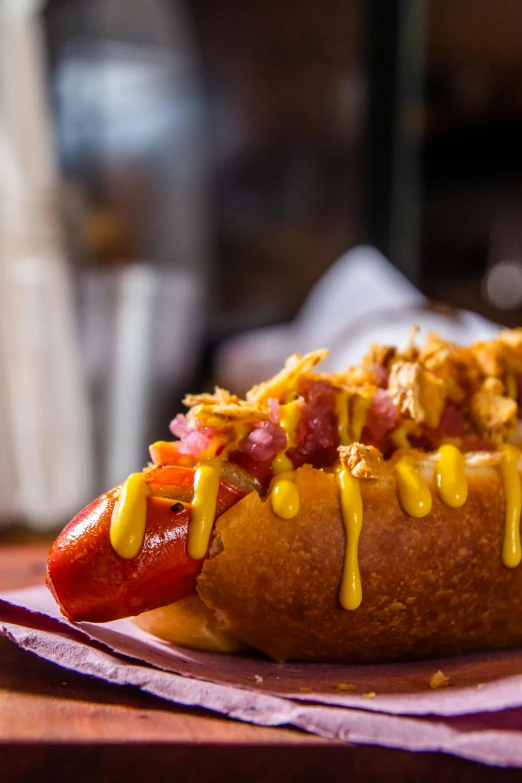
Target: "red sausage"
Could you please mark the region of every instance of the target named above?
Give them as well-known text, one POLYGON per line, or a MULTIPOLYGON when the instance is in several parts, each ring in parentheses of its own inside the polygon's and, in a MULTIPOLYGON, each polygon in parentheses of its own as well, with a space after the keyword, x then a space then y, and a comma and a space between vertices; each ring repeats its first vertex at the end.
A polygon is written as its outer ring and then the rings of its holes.
MULTIPOLYGON (((176 497, 187 500, 192 492, 194 471, 190 468, 172 467, 159 467, 148 472, 148 485, 166 488, 170 497, 148 497, 145 535, 143 544, 137 556, 130 560, 123 559, 113 550, 109 535, 111 519, 118 492, 117 488, 103 495, 81 511, 63 530, 51 548, 47 564, 47 583, 65 616, 72 621, 103 622, 138 614, 149 609, 175 602, 195 592, 196 580, 204 560, 194 560, 189 557, 187 547, 190 508, 172 510, 176 497)), ((221 481, 217 505, 216 518, 247 493, 221 481)))

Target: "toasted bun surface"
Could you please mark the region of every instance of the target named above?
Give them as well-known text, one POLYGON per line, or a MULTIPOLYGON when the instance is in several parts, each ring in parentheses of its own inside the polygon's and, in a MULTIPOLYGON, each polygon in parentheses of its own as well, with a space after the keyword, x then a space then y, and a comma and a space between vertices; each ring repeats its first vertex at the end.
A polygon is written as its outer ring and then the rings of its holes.
POLYGON ((504 567, 501 557, 505 512, 504 492, 497 467, 466 467, 470 497, 461 509, 452 509, 439 501, 433 479, 429 479, 433 500, 432 512, 422 520, 407 516, 399 505, 393 472, 361 482, 364 515, 359 552, 363 599, 356 611, 344 610, 337 601, 342 570, 345 535, 339 508, 339 497, 334 475, 305 466, 294 473, 301 501, 299 514, 285 521, 274 515, 270 502, 252 492, 225 513, 217 522, 214 547, 198 579, 198 593, 207 606, 219 612, 231 634, 278 660, 304 660, 350 662, 373 662, 453 655, 488 648, 500 648, 522 644, 522 569, 504 567))
POLYGON ((246 649, 246 645, 240 641, 226 629, 213 611, 206 607, 199 597, 195 595, 181 600, 175 603, 143 613, 132 619, 135 624, 142 629, 166 641, 187 647, 220 652, 241 652, 246 649))

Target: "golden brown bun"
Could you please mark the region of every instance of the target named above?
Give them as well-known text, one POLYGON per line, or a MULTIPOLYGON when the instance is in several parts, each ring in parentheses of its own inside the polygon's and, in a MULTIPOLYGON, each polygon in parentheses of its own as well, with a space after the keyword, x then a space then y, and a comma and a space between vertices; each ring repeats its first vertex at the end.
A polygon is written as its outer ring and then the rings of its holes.
POLYGON ((132 619, 135 624, 142 629, 164 640, 187 647, 220 652, 243 652, 247 646, 226 630, 223 624, 212 610, 208 609, 199 597, 195 595, 181 600, 173 604, 146 612, 132 619))
MULTIPOLYGON (((466 466, 470 497, 461 509, 452 509, 440 502, 432 480, 433 510, 423 520, 406 516, 398 502, 394 475, 390 467, 375 479, 361 479, 364 513, 359 556, 363 594, 362 604, 355 612, 342 609, 337 597, 342 570, 345 535, 339 509, 339 498, 334 475, 305 466, 294 473, 301 500, 298 516, 284 521, 273 514, 271 503, 252 492, 218 519, 212 557, 204 563, 197 590, 205 604, 218 612, 232 633, 275 659, 356 662, 372 662, 453 655, 481 649, 514 646, 522 643, 522 567, 510 569, 503 565, 501 555, 504 526, 504 493, 498 468, 466 466)), ((422 471, 429 476, 433 471, 428 465, 422 471)))

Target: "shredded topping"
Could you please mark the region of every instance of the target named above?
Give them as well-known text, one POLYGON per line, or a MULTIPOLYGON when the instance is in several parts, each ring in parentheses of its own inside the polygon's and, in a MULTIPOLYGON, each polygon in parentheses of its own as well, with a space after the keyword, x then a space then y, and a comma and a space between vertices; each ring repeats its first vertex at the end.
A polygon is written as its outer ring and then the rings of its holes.
POLYGON ((341 461, 356 478, 367 479, 373 479, 384 478, 389 472, 383 459, 381 452, 373 446, 369 446, 359 443, 355 443, 347 447, 340 447, 339 452, 341 461))
POLYGON ((507 439, 510 424, 515 418, 517 411, 517 403, 512 399, 485 391, 477 391, 471 397, 471 415, 479 435, 485 440, 495 444, 500 444, 507 439))
POLYGON ((283 398, 297 389, 300 377, 307 374, 321 361, 326 358, 329 350, 323 349, 302 356, 298 353, 295 353, 286 360, 284 368, 270 380, 261 384, 254 386, 246 395, 247 402, 261 404, 271 398, 286 402, 287 400, 283 398))
POLYGON ((188 395, 183 402, 190 409, 186 415, 178 414, 171 424, 171 431, 180 440, 172 445, 173 450, 197 460, 220 456, 244 470, 266 486, 273 474, 271 465, 276 456, 285 453, 295 467, 307 463, 317 467, 331 466, 339 460, 338 447, 352 443, 349 457, 354 475, 368 477, 376 467, 378 457, 388 459, 398 450, 419 449, 425 453, 449 442, 465 452, 494 450, 500 444, 522 440, 522 329, 500 331, 497 339, 463 348, 429 333, 422 348, 415 345, 416 330, 412 330, 404 349, 373 344, 359 365, 334 373, 318 372, 315 367, 329 353, 323 349, 303 356, 296 353, 287 360, 283 369, 270 380, 253 387, 243 399, 218 387, 213 394, 188 395), (291 439, 287 439, 283 425, 283 415, 289 403, 297 405, 298 417, 291 439))
POLYGON ((446 396, 443 381, 429 371, 423 368, 419 362, 410 362, 396 361, 391 368, 388 386, 390 396, 400 413, 406 415, 418 423, 425 423, 431 427, 436 427, 440 420, 446 396))

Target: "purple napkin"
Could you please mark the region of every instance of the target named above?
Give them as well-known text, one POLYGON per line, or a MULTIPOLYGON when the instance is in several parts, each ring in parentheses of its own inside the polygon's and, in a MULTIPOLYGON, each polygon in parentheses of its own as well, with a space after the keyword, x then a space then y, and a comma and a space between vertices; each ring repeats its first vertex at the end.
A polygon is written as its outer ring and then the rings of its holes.
POLYGON ((191 651, 159 641, 134 626, 128 619, 100 625, 86 623, 72 624, 63 618, 45 586, 0 594, 0 631, 21 647, 69 669, 119 684, 133 684, 145 691, 178 704, 203 707, 240 720, 270 726, 291 725, 319 735, 357 743, 371 744, 416 751, 443 751, 490 764, 522 767, 522 651, 507 651, 426 662, 380 665, 278 664, 258 656, 237 656, 191 651), (440 669, 449 679, 449 687, 432 690, 429 684, 431 676, 440 669))

